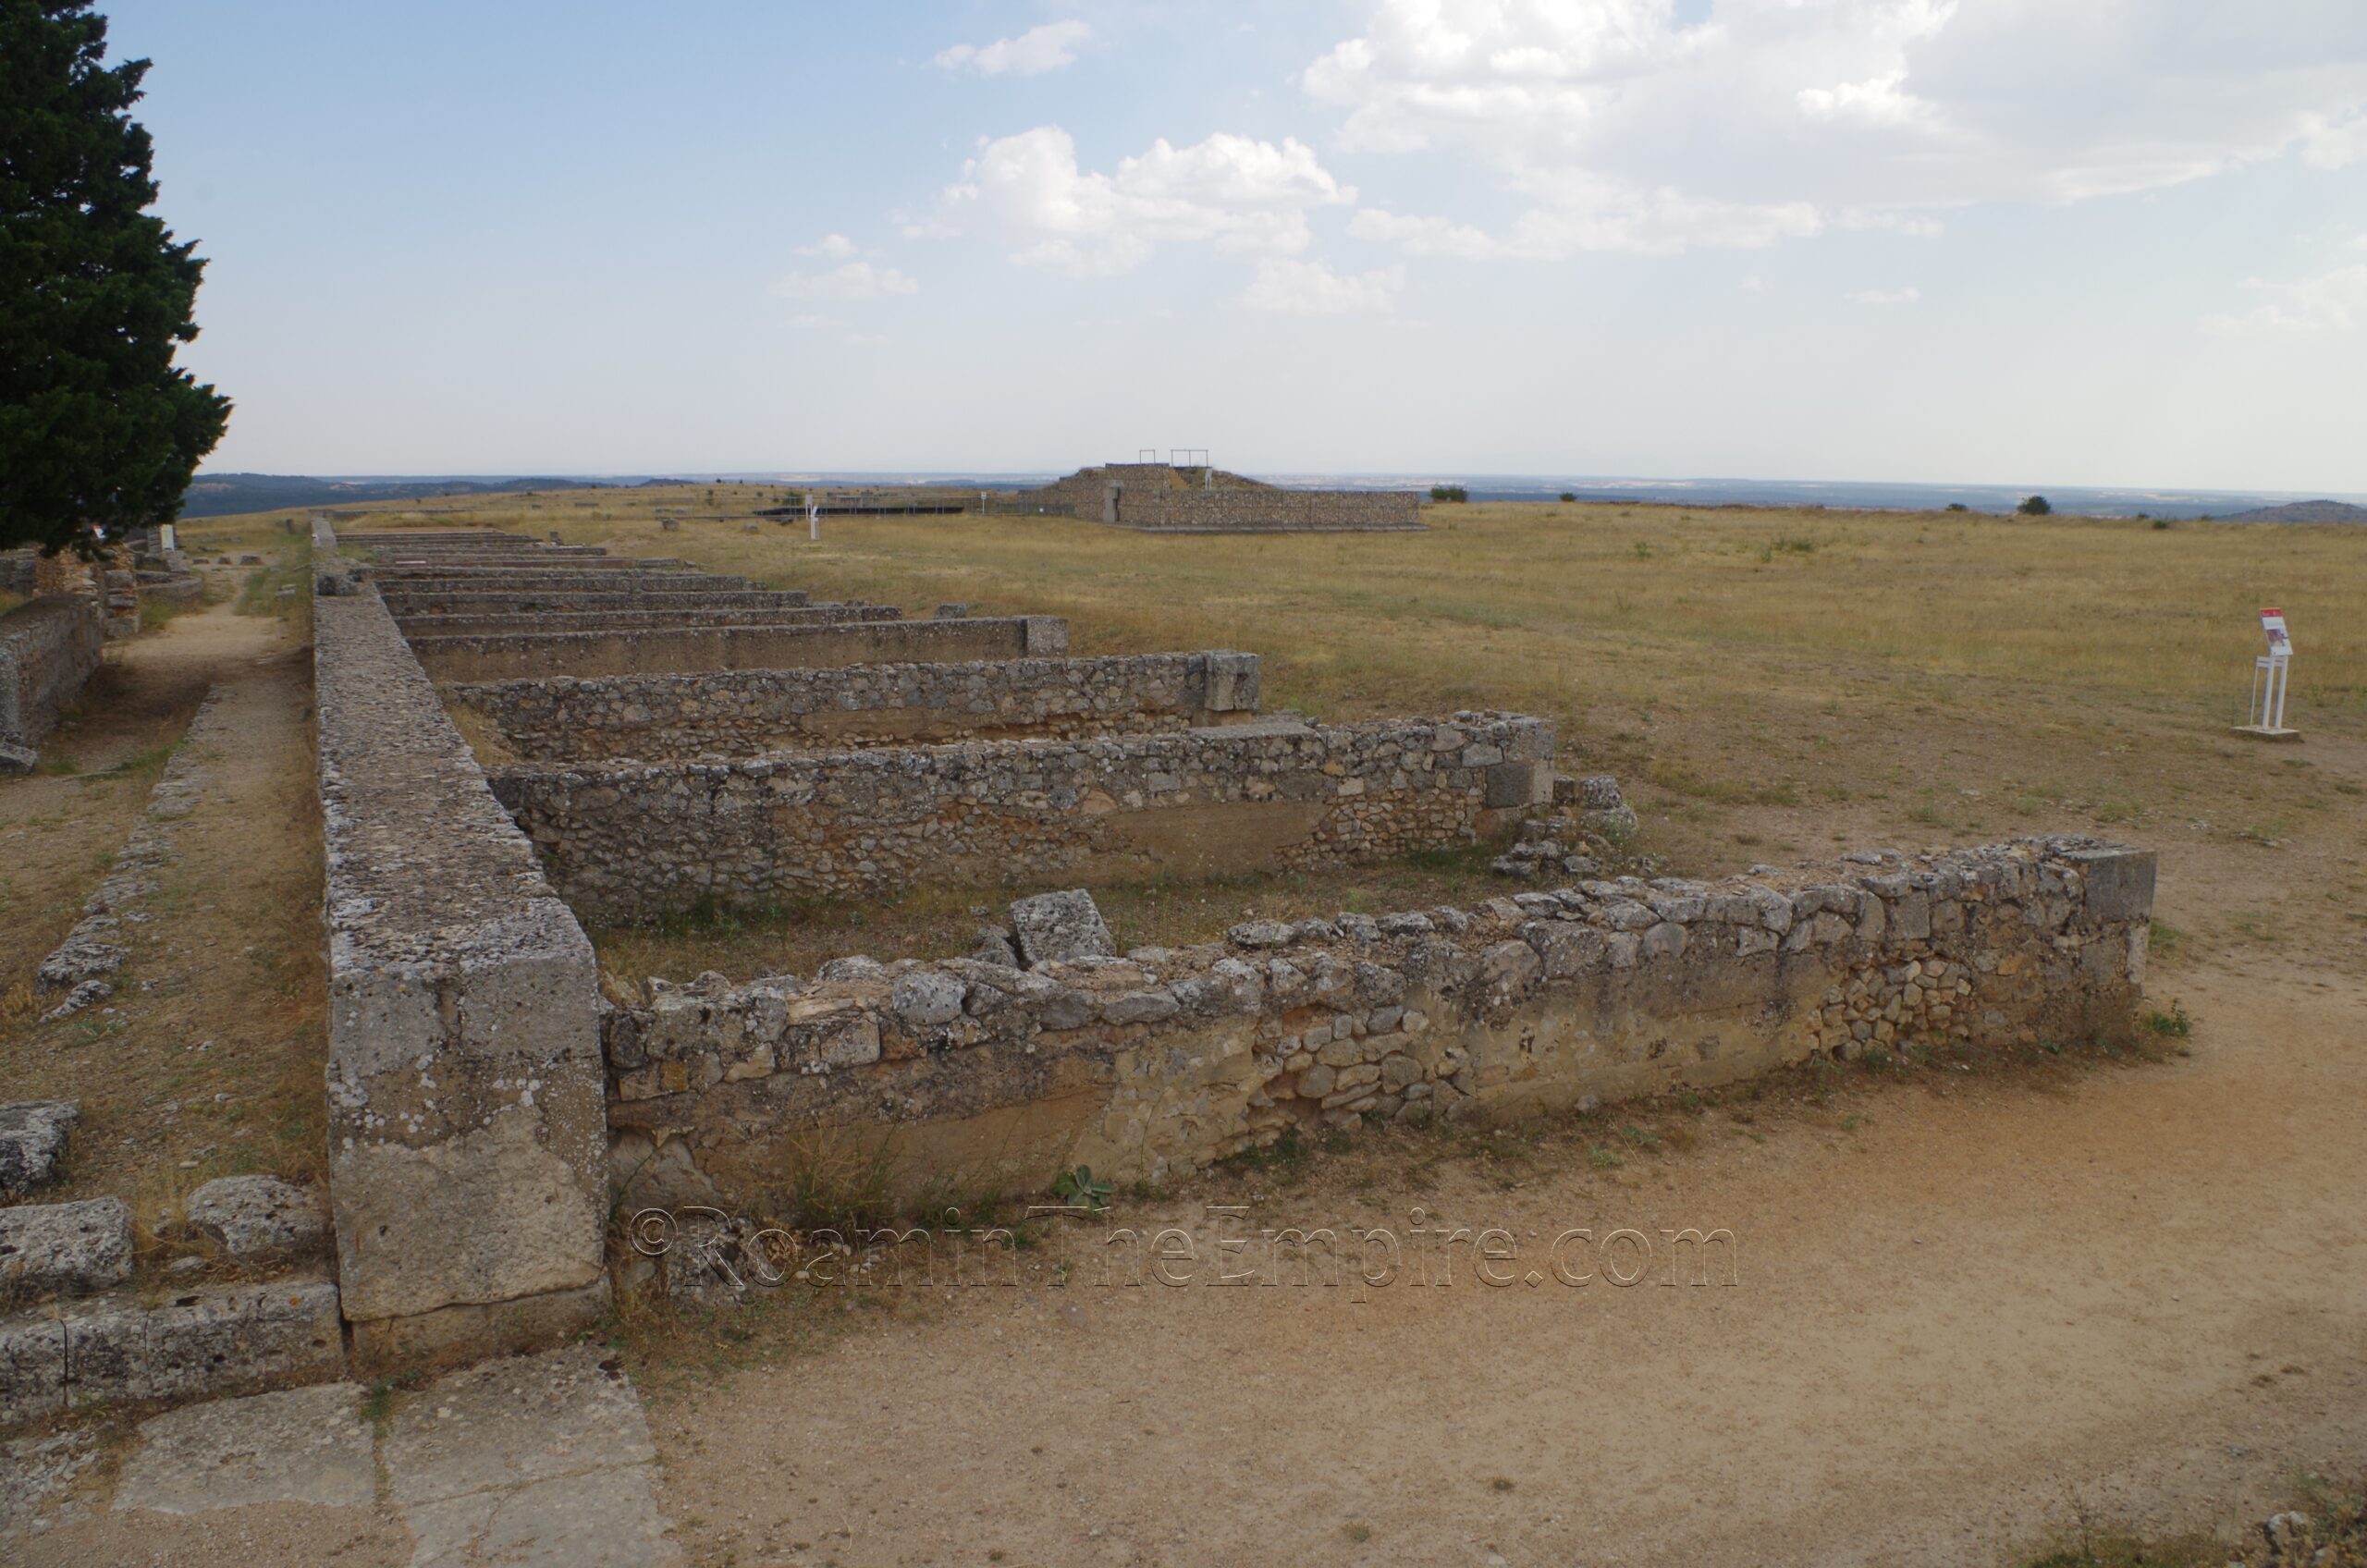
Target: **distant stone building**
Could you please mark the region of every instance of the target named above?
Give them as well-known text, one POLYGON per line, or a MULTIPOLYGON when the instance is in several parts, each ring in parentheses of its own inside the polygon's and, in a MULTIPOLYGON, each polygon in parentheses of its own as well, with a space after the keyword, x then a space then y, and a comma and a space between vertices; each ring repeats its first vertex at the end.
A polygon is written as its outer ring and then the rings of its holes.
POLYGON ((1043 487, 1017 493, 1012 503, 1139 531, 1178 533, 1384 532, 1421 530, 1419 493, 1409 491, 1300 489, 1269 484, 1210 466, 1137 461, 1087 467, 1043 487))

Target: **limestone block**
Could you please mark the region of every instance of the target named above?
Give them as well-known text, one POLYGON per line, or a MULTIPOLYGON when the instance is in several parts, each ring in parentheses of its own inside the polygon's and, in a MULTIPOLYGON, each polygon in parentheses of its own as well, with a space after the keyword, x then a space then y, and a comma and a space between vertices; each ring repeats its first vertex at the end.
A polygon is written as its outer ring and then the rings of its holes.
POLYGON ((2156 878, 2156 856, 2153 851, 2116 846, 2073 851, 2067 857, 2079 866, 2085 877, 2084 902, 2088 917, 2103 922, 2148 918, 2152 905, 2156 878))
POLYGON ((319 1198, 315 1191, 265 1174, 218 1178, 199 1187, 187 1201, 186 1215, 190 1227, 218 1238, 230 1256, 236 1259, 310 1249, 327 1233, 319 1198))
POLYGON ((0 1106, 0 1197, 19 1198, 54 1179, 66 1145, 68 1131, 79 1116, 79 1102, 47 1101, 0 1106))
POLYGON ((1008 911, 1022 959, 1032 968, 1040 964, 1085 958, 1116 956, 1116 945, 1090 894, 1081 888, 1028 897, 1012 902, 1008 911))
POLYGON ((0 1286, 16 1292, 77 1294, 108 1288, 129 1278, 133 1254, 130 1211, 121 1199, 109 1197, 53 1205, 27 1205, 0 1208, 0 1286))

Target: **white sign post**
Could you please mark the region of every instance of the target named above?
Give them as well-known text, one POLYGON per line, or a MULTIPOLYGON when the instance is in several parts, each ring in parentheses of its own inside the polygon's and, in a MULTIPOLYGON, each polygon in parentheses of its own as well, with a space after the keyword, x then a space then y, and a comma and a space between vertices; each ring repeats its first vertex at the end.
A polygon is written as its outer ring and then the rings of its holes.
POLYGON ((2268 650, 2256 658, 2252 687, 2245 723, 2235 728, 2237 733, 2271 741, 2299 741, 2300 731, 2286 727, 2285 720, 2292 645, 2283 612, 2278 607, 2263 607, 2259 614, 2268 650))
POLYGON ((818 529, 819 507, 813 491, 808 490, 804 496, 809 529, 809 542, 818 542, 819 533, 818 529))

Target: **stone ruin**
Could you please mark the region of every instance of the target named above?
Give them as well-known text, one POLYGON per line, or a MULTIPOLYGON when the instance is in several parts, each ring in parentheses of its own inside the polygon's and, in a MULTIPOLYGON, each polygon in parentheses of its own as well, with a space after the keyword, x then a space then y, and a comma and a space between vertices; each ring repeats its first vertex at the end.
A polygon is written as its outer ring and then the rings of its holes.
POLYGON ((350 535, 376 559, 325 558, 314 618, 322 794, 327 827, 332 1192, 343 1309, 363 1367, 552 1338, 604 1304, 603 1223, 615 1202, 749 1200, 778 1182, 799 1149, 883 1149, 905 1180, 1034 1187, 1078 1163, 1115 1179, 1158 1179, 1287 1134, 1411 1116, 1502 1115, 1727 1082, 1807 1060, 1939 1040, 1978 1047, 2125 1032, 2141 986, 2154 866, 2149 852, 2062 838, 1706 881, 1599 876, 1591 849, 1635 827, 1611 780, 1560 777, 1551 724, 1485 712, 1331 727, 1263 710, 1257 656, 1226 649, 1146 655, 1072 655, 1063 622, 831 604, 686 567, 470 529, 350 535), (1020 897, 963 957, 834 960, 813 975, 602 976, 581 922, 645 921, 696 908, 879 896, 942 882, 1002 882, 1020 897), (1418 849, 1500 842, 1515 891, 1469 906, 1245 925, 1200 946, 1119 951, 1087 891, 1098 882, 1357 863, 1418 849))
MULTIPOLYGON (((1264 710, 1254 654, 1072 655, 1061 620, 825 603, 685 566, 470 529, 353 534, 374 558, 358 561, 315 520, 314 663, 328 965, 329 1216, 336 1280, 268 1272, 321 1225, 311 1193, 251 1176, 193 1193, 182 1219, 263 1269, 248 1281, 153 1299, 126 1288, 132 1218, 121 1202, 17 1203, 49 1180, 75 1120, 71 1105, 0 1106, 0 1289, 49 1304, 0 1319, 0 1423, 107 1401, 190 1398, 348 1374, 369 1376, 567 1338, 607 1308, 607 1227, 619 1205, 761 1203, 796 1160, 832 1147, 881 1159, 902 1182, 1038 1189, 1063 1169, 1151 1181, 1298 1133, 1423 1117, 1502 1117, 1735 1081, 1803 1061, 1942 1043, 1980 1048, 2127 1034, 2143 983, 2155 864, 2149 851, 2069 837, 1915 855, 1889 851, 1713 881, 1602 876, 1600 852, 1636 828, 1613 780, 1561 776, 1551 725, 1499 712, 1326 726, 1264 710), (812 975, 604 976, 582 921, 641 921, 705 905, 879 896, 943 881, 1005 883, 1016 897, 960 957, 831 960, 812 975), (1510 891, 1469 905, 1245 924, 1192 947, 1121 950, 1088 891, 1100 882, 1358 863, 1415 849, 1485 844, 1510 891)), ((104 993, 116 922, 148 894, 212 741, 178 753, 117 871, 42 974, 48 990, 104 993)))
POLYGON ((1137 462, 1087 467, 1046 486, 1016 493, 1009 504, 1144 532, 1184 533, 1390 532, 1422 532, 1420 493, 1409 491, 1304 489, 1274 485, 1211 467, 1137 462))

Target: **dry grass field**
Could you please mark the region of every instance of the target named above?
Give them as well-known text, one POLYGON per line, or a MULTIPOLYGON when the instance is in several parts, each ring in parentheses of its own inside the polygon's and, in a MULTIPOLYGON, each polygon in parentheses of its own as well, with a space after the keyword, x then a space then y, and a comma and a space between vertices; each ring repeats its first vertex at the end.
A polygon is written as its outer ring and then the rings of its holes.
MULTIPOLYGON (((1561 725, 1565 770, 1616 773, 1645 819, 1639 849, 1670 871, 1711 874, 1855 847, 1969 842, 2044 830, 2101 831, 2213 856, 2237 891, 2204 902, 2166 883, 2165 915, 2192 940, 2244 943, 2267 936, 2355 956, 2367 949, 2366 815, 2354 763, 2367 731, 2367 533, 2327 527, 1592 505, 1479 504, 1429 508, 1429 534, 1161 538, 1045 519, 826 520, 818 545, 799 525, 744 532, 741 516, 779 495, 770 486, 696 487, 476 499, 434 514, 386 508, 386 525, 482 522, 693 561, 827 597, 864 597, 925 615, 939 601, 1067 616, 1081 653, 1233 646, 1264 655, 1266 704, 1331 720, 1487 705, 1541 714, 1561 725), (2249 680, 2261 604, 2286 608, 2298 643, 2293 716, 2307 743, 2270 748, 2228 734, 2249 680), (659 507, 718 514, 660 532, 659 507)), ((891 910, 823 910, 684 932, 603 934, 604 953, 627 974, 803 967, 832 952, 929 953, 965 944, 968 909, 993 895, 958 888, 891 910)), ((1124 889, 1108 900, 1122 939, 1173 941, 1257 913, 1392 906, 1478 890, 1475 860, 1272 886, 1124 889)))

